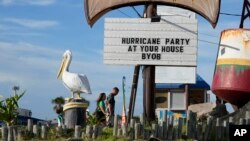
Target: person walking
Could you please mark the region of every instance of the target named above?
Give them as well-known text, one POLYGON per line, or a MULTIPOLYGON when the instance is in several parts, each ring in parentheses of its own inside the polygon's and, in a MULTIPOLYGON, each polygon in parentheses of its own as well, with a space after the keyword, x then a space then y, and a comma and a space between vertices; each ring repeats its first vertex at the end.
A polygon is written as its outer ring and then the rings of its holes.
POLYGON ((115 99, 114 97, 118 95, 119 91, 120 90, 116 87, 115 86, 112 90, 112 91, 107 98, 107 114, 108 112, 107 117, 107 124, 109 127, 113 127, 113 120, 115 108, 115 99))
POLYGON ((105 106, 106 94, 104 93, 100 93, 98 98, 97 101, 96 116, 97 119, 99 123, 103 124, 104 126, 106 123, 106 104, 105 106))

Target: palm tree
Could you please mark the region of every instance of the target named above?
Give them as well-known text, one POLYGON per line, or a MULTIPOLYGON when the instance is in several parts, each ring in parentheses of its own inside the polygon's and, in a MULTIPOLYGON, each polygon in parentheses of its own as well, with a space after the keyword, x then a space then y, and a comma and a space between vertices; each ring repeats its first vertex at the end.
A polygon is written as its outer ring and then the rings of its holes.
POLYGON ((53 108, 56 113, 58 114, 62 114, 63 112, 63 106, 65 103, 65 101, 63 97, 57 97, 54 99, 52 99, 52 104, 55 104, 53 108))
POLYGON ((52 104, 54 104, 54 108, 53 106, 54 111, 58 114, 57 121, 58 119, 58 126, 61 126, 63 122, 63 106, 65 103, 65 101, 63 97, 57 97, 54 99, 52 99, 52 104))

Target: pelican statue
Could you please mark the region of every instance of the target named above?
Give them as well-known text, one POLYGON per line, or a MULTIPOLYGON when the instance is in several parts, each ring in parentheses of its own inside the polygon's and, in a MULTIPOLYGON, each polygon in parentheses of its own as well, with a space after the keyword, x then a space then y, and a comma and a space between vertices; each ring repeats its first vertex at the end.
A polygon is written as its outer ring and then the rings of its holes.
POLYGON ((72 98, 79 99, 81 99, 80 94, 82 93, 86 93, 91 94, 91 90, 90 87, 89 82, 86 75, 74 73, 69 72, 69 68, 72 58, 72 54, 70 50, 67 50, 63 55, 63 57, 60 69, 58 73, 57 78, 58 79, 62 80, 64 86, 72 92, 72 98))

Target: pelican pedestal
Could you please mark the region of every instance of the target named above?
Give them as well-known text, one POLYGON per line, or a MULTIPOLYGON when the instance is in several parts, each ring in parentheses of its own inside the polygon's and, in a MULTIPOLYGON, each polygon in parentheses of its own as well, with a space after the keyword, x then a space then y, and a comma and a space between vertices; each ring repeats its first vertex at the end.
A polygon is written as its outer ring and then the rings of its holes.
POLYGON ((84 126, 86 125, 86 110, 89 104, 83 99, 69 99, 71 100, 67 101, 63 108, 64 114, 64 123, 66 127, 67 128, 74 129, 75 127, 75 125, 79 125, 84 126))

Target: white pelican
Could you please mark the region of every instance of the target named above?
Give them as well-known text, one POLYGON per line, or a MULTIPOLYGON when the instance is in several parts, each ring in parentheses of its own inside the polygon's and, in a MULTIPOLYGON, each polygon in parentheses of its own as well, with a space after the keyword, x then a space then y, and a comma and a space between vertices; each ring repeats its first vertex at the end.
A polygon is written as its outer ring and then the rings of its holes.
POLYGON ((79 98, 80 100, 80 93, 86 93, 91 94, 91 91, 88 79, 87 79, 86 75, 74 73, 67 72, 69 71, 69 67, 72 59, 72 54, 70 50, 67 50, 63 55, 63 57, 60 69, 57 76, 57 79, 61 79, 65 87, 71 91, 72 93, 72 98, 79 98))

